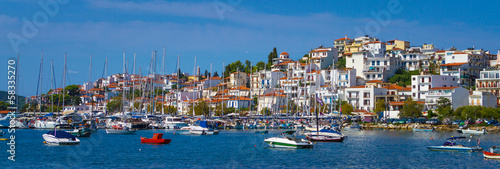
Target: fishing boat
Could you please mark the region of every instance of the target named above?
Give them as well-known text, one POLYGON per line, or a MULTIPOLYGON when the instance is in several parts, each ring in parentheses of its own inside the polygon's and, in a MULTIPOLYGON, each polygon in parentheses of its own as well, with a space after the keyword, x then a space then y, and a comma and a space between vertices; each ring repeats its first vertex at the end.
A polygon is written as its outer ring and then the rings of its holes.
MULTIPOLYGON (((437 151, 456 151, 475 152, 484 150, 481 147, 477 146, 466 146, 459 144, 455 143, 460 139, 466 139, 466 137, 451 137, 453 138, 448 138, 444 144, 440 146, 428 146, 426 147, 430 150, 437 151)), ((472 137, 472 135, 470 140, 469 138, 469 144, 472 137)))
POLYGON ((423 129, 412 127, 412 130, 415 132, 432 132, 436 130, 434 128, 430 129, 423 129))
POLYGON ((64 131, 50 131, 47 133, 42 135, 45 141, 44 143, 46 143, 52 145, 75 145, 80 143, 80 140, 71 134, 64 131))
POLYGON ((292 130, 288 131, 284 131, 279 135, 274 137, 268 138, 264 140, 269 146, 277 148, 295 148, 299 149, 308 148, 313 148, 313 143, 307 140, 301 138, 297 138, 296 132, 292 130))
POLYGON ((163 133, 154 133, 153 138, 140 137, 141 139, 141 143, 154 144, 169 144, 171 141, 171 139, 163 139, 163 137, 162 139, 163 133))
POLYGON ((215 130, 211 128, 207 121, 199 121, 199 125, 191 126, 190 127, 189 133, 197 135, 217 135, 219 132, 219 130, 215 130))
POLYGON ((115 124, 112 129, 106 129, 106 133, 111 134, 134 134, 137 130, 129 128, 130 127, 124 127, 120 125, 116 126, 115 124))
POLYGON ((484 158, 495 159, 500 159, 500 146, 492 146, 491 148, 490 146, 490 150, 489 152, 487 151, 483 151, 483 154, 484 158))
POLYGON ((469 128, 465 130, 462 129, 460 133, 460 130, 459 133, 467 134, 480 135, 487 133, 488 132, 484 129, 480 130, 479 129, 475 130, 472 130, 469 128))

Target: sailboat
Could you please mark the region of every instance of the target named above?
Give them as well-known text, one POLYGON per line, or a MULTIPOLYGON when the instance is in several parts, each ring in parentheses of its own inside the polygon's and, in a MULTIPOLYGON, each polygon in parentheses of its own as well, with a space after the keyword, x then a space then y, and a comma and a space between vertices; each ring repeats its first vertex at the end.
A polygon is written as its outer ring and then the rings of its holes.
MULTIPOLYGON (((314 132, 306 133, 306 138, 310 140, 310 141, 321 142, 342 142, 346 138, 345 137, 340 131, 335 129, 335 128, 326 127, 320 130, 319 127, 318 108, 316 107, 316 132, 314 132)), ((316 95, 316 102, 323 106, 323 101, 319 98, 317 94, 316 95)))
POLYGON ((76 145, 80 143, 80 140, 71 134, 67 132, 63 131, 52 130, 47 133, 42 135, 42 136, 44 139, 45 140, 44 143, 52 145, 76 145))

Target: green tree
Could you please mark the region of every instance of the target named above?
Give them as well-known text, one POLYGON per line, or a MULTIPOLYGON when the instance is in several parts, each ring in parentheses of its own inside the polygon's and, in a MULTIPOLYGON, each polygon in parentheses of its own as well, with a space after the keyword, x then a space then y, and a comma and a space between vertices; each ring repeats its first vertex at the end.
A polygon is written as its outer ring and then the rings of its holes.
POLYGON ((421 117, 424 106, 425 105, 419 104, 410 97, 409 99, 404 102, 403 107, 400 112, 399 114, 400 118, 404 118, 402 117, 409 118, 416 118, 421 117))
POLYGON ((342 113, 348 115, 352 115, 352 113, 350 113, 354 111, 354 107, 346 102, 342 102, 341 105, 342 113))
POLYGON ((438 101, 437 102, 437 109, 438 114, 444 117, 449 117, 453 116, 453 110, 451 106, 452 106, 452 104, 450 100, 448 98, 440 97, 438 101))
POLYGON ((68 95, 71 96, 80 96, 80 87, 79 89, 78 85, 70 85, 65 87, 65 91, 67 91, 68 95))
POLYGON ((429 118, 429 119, 434 117, 438 117, 438 115, 431 110, 428 110, 427 113, 427 118, 429 118))
POLYGON ((389 81, 391 83, 395 83, 398 85, 402 86, 406 86, 411 85, 411 76, 414 75, 418 75, 420 74, 418 70, 412 71, 407 71, 406 69, 402 68, 400 69, 398 69, 393 77, 389 78, 388 82, 389 81))
POLYGON ((375 105, 374 111, 375 113, 382 112, 386 110, 386 104, 384 100, 382 99, 378 99, 375 105))
POLYGON ((111 101, 110 100, 106 106, 106 109, 111 112, 116 112, 121 111, 122 107, 122 98, 120 97, 114 97, 116 98, 112 98, 111 101))
POLYGON ((0 101, 0 110, 7 110, 7 107, 11 104, 6 103, 8 102, 0 101))
POLYGON ((339 58, 339 59, 337 63, 335 63, 335 68, 338 69, 342 69, 346 67, 346 57, 343 57, 339 58))
MULTIPOLYGON (((204 101, 199 101, 195 103, 194 108, 195 115, 209 115, 209 109, 208 104, 204 101)), ((193 106, 190 106, 189 109, 188 114, 191 114, 193 111, 193 106)))

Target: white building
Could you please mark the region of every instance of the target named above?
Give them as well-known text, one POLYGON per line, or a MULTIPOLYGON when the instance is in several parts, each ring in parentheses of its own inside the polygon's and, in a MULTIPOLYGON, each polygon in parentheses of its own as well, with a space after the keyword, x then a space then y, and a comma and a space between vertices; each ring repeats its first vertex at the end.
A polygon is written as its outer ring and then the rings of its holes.
POLYGON ((423 101, 425 100, 427 94, 431 88, 440 87, 454 87, 458 86, 457 83, 457 79, 455 76, 439 75, 412 75, 411 78, 411 86, 412 96, 414 100, 418 100, 423 101))
POLYGON ((257 110, 260 112, 261 111, 265 108, 272 112, 276 112, 283 109, 284 106, 286 106, 286 96, 282 94, 274 92, 273 93, 269 93, 262 95, 258 97, 258 106, 257 110))
POLYGON ((378 88, 374 86, 353 86, 355 87, 346 88, 345 91, 345 97, 348 103, 354 107, 354 109, 359 109, 363 110, 372 111, 375 107, 376 99, 375 101, 376 95, 386 95, 387 93, 387 89, 382 88, 378 88))
POLYGON ((451 102, 451 108, 455 109, 464 106, 468 106, 469 104, 469 99, 467 99, 469 96, 469 91, 466 89, 462 87, 454 86, 456 87, 434 87, 429 90, 425 99, 425 104, 427 107, 427 109, 431 109, 433 110, 437 109, 437 103, 441 97, 449 99, 451 102))
POLYGON ((481 106, 488 107, 497 108, 497 96, 493 95, 491 92, 479 91, 473 91, 472 95, 469 96, 469 105, 474 106, 481 106))
POLYGON ((235 97, 228 100, 227 101, 227 106, 228 108, 232 107, 236 109, 241 109, 250 107, 250 106, 252 103, 252 99, 251 99, 247 97, 235 97))
POLYGON ((308 53, 311 59, 311 62, 315 64, 321 69, 326 69, 338 61, 338 49, 337 49, 333 47, 324 47, 320 46, 319 48, 314 49, 308 53))

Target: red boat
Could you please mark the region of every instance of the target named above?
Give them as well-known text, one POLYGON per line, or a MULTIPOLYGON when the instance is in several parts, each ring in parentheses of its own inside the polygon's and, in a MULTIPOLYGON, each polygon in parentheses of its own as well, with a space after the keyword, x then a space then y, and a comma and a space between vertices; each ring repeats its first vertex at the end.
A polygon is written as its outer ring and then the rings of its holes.
POLYGON ((156 144, 169 144, 171 141, 171 139, 162 139, 163 133, 154 133, 153 138, 151 138, 141 137, 141 143, 156 144))

